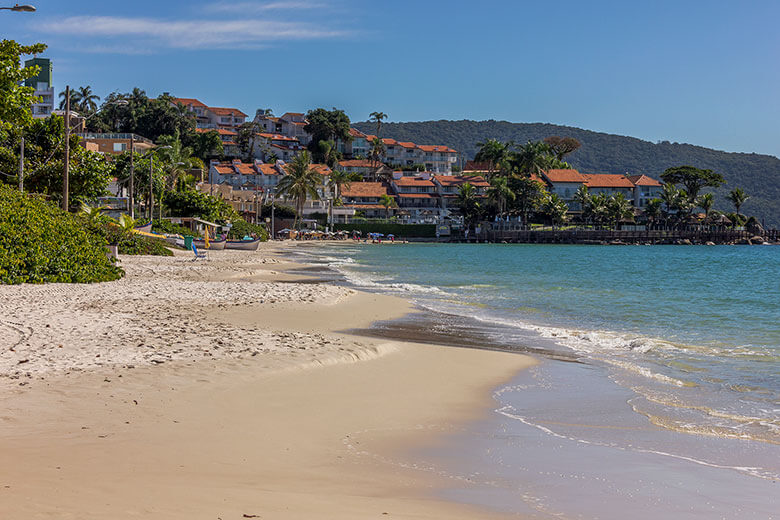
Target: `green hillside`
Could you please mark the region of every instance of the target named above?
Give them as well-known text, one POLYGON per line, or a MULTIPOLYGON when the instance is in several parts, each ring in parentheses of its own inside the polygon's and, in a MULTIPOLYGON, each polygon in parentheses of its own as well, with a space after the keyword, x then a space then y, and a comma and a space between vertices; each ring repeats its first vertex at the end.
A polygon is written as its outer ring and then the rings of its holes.
MULTIPOLYGON (((716 190, 716 209, 734 211, 725 198, 728 191, 736 187, 742 187, 751 197, 743 207, 742 212, 765 220, 768 227, 780 227, 780 159, 774 156, 744 153, 729 153, 692 145, 666 142, 654 143, 635 138, 590 131, 572 127, 539 123, 513 123, 502 121, 442 121, 399 123, 384 123, 381 130, 382 136, 422 144, 438 144, 450 146, 464 153, 467 159, 472 159, 478 148, 476 143, 492 138, 519 143, 542 139, 552 135, 576 137, 583 146, 567 158, 568 162, 583 173, 643 173, 656 178, 667 168, 687 164, 724 174, 727 184, 716 190)), ((373 133, 377 130, 373 123, 362 122, 352 125, 364 132, 373 133)))

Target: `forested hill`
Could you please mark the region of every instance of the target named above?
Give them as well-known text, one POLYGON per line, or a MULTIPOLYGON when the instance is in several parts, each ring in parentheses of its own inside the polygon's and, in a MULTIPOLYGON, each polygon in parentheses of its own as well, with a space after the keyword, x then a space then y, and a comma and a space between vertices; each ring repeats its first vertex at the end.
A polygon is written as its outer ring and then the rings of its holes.
MULTIPOLYGON (((502 121, 442 121, 435 121, 400 123, 384 123, 381 128, 382 137, 425 144, 437 144, 446 145, 464 153, 471 160, 478 149, 477 143, 491 138, 519 143, 539 140, 552 135, 575 137, 582 143, 582 147, 566 158, 568 162, 583 173, 643 173, 656 178, 668 167, 687 165, 710 169, 723 175, 728 183, 716 191, 716 209, 734 211, 724 196, 735 187, 742 187, 751 197, 742 209, 742 213, 765 219, 768 227, 780 227, 780 159, 774 156, 743 153, 729 153, 692 145, 666 142, 654 143, 635 138, 596 132, 573 127, 539 123, 513 123, 502 121)), ((361 122, 352 125, 365 133, 376 133, 375 123, 361 122)))

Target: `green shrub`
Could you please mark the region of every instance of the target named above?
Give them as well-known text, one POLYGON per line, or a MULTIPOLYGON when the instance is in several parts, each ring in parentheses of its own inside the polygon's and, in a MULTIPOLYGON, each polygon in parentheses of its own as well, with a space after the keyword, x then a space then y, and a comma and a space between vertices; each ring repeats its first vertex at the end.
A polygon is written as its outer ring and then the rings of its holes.
POLYGON ((168 244, 159 239, 152 238, 131 232, 114 223, 104 219, 98 220, 85 220, 85 226, 97 235, 102 236, 106 243, 117 245, 119 254, 127 255, 173 256, 172 250, 168 249, 168 244))
POLYGON ((82 221, 40 198, 28 197, 9 187, 0 185, 0 283, 7 284, 59 282, 64 283, 88 283, 117 280, 125 273, 107 257, 105 248, 106 242, 103 237, 90 231, 82 221))
POLYGON ((232 221, 233 225, 228 236, 231 239, 241 239, 245 236, 250 236, 254 235, 260 238, 264 241, 268 240, 268 232, 265 226, 261 225, 257 225, 248 222, 240 218, 232 221))
POLYGON ((164 219, 163 220, 155 219, 153 222, 152 231, 158 233, 162 233, 186 235, 193 235, 193 232, 188 228, 164 219))

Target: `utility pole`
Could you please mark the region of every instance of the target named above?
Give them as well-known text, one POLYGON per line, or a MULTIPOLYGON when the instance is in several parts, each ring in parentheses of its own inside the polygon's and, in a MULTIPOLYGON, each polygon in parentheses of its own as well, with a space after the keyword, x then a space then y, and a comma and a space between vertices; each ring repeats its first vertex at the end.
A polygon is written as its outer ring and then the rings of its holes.
POLYGON ((62 209, 67 212, 69 209, 69 180, 70 132, 70 87, 66 85, 66 92, 65 90, 66 100, 65 123, 65 149, 64 164, 63 187, 62 209))
POLYGON ((21 138, 20 151, 19 174, 18 184, 19 186, 19 191, 22 192, 24 191, 24 157, 25 141, 23 135, 21 138))
POLYGON ((130 172, 129 195, 129 205, 130 217, 134 219, 134 153, 134 135, 132 132, 130 135, 130 172))
POLYGON ((149 220, 152 221, 153 219, 153 164, 154 154, 152 151, 150 154, 150 160, 149 183, 149 220))
POLYGON ((274 190, 271 190, 272 205, 271 226, 271 239, 274 240, 275 238, 275 194, 274 190))

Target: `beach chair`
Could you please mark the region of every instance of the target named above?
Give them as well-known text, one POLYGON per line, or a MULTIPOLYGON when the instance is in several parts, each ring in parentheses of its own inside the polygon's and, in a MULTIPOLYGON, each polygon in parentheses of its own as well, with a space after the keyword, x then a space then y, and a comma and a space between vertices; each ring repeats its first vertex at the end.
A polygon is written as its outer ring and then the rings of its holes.
POLYGON ((192 246, 192 250, 195 256, 196 257, 192 260, 195 261, 199 259, 207 259, 208 261, 208 255, 207 250, 202 251, 204 252, 199 252, 197 248, 193 242, 192 246))

